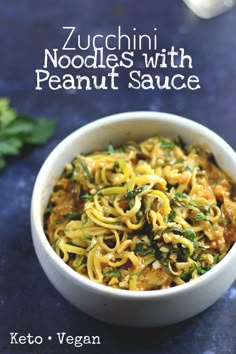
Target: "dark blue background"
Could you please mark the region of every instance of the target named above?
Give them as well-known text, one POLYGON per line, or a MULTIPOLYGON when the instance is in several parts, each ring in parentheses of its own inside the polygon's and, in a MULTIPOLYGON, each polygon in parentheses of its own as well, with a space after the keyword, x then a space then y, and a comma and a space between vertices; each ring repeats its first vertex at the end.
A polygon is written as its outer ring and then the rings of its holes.
POLYGON ((131 0, 85 0, 42 0, 38 1, 22 0, 0 0, 0 96, 8 96, 17 110, 35 116, 57 117, 58 126, 55 136, 45 145, 26 152, 19 158, 10 159, 7 167, 0 176, 0 354, 25 353, 58 354, 75 353, 135 353, 180 354, 184 353, 201 354, 236 354, 236 293, 235 284, 209 309, 194 318, 179 324, 160 329, 139 330, 119 328, 101 323, 85 315, 66 302, 52 286, 42 271, 34 252, 31 239, 29 213, 32 188, 39 169, 44 160, 58 142, 75 129, 102 116, 118 112, 133 110, 157 110, 170 112, 182 115, 204 124, 218 133, 235 148, 236 144, 235 132, 236 90, 236 9, 209 21, 199 19, 185 7, 181 0, 147 0, 143 1, 131 0), (153 33, 153 27, 158 27, 159 39, 159 48, 174 46, 184 47, 187 53, 192 55, 194 68, 192 72, 200 77, 202 89, 197 91, 128 90, 124 75, 121 79, 121 88, 117 91, 90 91, 68 92, 63 90, 55 92, 49 90, 35 91, 35 68, 42 68, 44 48, 62 47, 63 39, 61 26, 76 26, 81 33, 114 33, 119 24, 128 34, 134 25, 140 33, 153 33), (69 345, 62 347, 46 340, 44 345, 29 347, 9 345, 9 332, 15 332, 53 337, 57 331, 75 335, 100 335, 102 343, 100 346, 89 346, 77 349, 69 345))

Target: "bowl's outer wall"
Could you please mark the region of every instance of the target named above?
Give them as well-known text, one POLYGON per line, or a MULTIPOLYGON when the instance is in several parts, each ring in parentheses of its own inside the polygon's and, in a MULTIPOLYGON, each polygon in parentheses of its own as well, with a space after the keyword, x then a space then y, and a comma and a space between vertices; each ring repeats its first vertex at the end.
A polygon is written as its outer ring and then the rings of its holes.
POLYGON ((71 161, 77 153, 90 151, 105 148, 109 142, 117 146, 131 139, 140 140, 150 136, 159 135, 173 137, 181 136, 185 142, 199 144, 213 152, 219 165, 236 179, 236 173, 235 154, 225 142, 213 133, 196 123, 171 115, 161 113, 139 112, 134 112, 96 121, 78 130, 61 143, 47 159, 40 172, 36 182, 32 200, 32 209, 31 220, 33 241, 36 252, 42 266, 49 279, 62 295, 83 311, 97 318, 108 322, 132 326, 160 326, 180 321, 195 315, 209 306, 228 288, 235 279, 236 257, 231 257, 224 263, 224 267, 218 267, 218 271, 208 278, 207 282, 198 282, 199 286, 189 287, 181 292, 172 292, 165 296, 144 298, 134 298, 123 296, 111 296, 111 292, 100 291, 71 276, 71 269, 67 272, 67 265, 57 266, 64 262, 57 257, 48 242, 42 230, 43 211, 47 204, 49 196, 54 185, 61 173, 66 163, 71 161))

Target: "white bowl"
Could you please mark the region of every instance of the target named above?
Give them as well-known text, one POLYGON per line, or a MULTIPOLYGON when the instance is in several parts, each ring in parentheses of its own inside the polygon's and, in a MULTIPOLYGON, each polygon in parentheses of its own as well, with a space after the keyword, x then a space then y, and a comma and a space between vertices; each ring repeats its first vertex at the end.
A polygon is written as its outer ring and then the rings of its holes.
POLYGON ((31 222, 33 241, 36 253, 43 269, 52 283, 67 300, 86 313, 96 318, 106 322, 122 325, 140 327, 151 327, 171 324, 186 319, 199 313, 215 302, 226 290, 236 278, 236 243, 228 253, 214 268, 195 280, 169 289, 146 291, 134 291, 122 290, 98 284, 77 273, 62 261, 53 250, 46 237, 43 228, 43 214, 53 187, 63 170, 65 164, 71 161, 77 153, 91 151, 95 149, 106 148, 111 141, 114 145, 120 145, 129 139, 139 140, 155 135, 174 137, 181 136, 185 142, 201 145, 213 152, 217 162, 222 169, 228 172, 231 177, 236 181, 236 154, 228 144, 220 137, 205 127, 195 122, 175 115, 158 112, 130 112, 110 116, 93 122, 77 130, 61 142, 52 152, 46 160, 41 169, 36 180, 32 198, 31 211, 31 222))

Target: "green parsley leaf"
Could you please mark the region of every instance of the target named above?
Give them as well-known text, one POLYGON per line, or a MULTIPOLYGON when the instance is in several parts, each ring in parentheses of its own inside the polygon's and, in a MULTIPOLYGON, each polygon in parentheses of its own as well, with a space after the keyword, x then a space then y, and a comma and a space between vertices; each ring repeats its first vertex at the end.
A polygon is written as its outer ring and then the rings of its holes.
POLYGON ((0 156, 0 170, 1 170, 5 167, 6 163, 2 156, 0 156))
POLYGON ((17 111, 10 107, 10 103, 9 99, 5 98, 0 98, 0 171, 4 168, 6 164, 5 157, 9 155, 16 155, 20 154, 20 151, 24 144, 42 144, 46 142, 51 136, 54 132, 56 124, 56 121, 52 119, 34 119, 28 116, 18 113, 17 111))
POLYGON ((35 126, 35 121, 25 116, 26 117, 19 115, 17 119, 13 120, 5 129, 4 131, 4 135, 9 136, 14 136, 20 134, 26 134, 30 133, 30 135, 33 131, 35 126))
POLYGON ((10 138, 0 138, 0 154, 3 155, 15 155, 19 154, 21 148, 23 144, 21 140, 17 138, 13 137, 8 137, 10 138))
POLYGON ((16 119, 17 114, 15 110, 11 108, 10 107, 10 100, 7 98, 1 98, 0 101, 0 130, 4 129, 9 124, 15 119, 16 119))
POLYGON ((52 135, 55 129, 56 124, 56 120, 52 119, 48 119, 40 118, 42 119, 38 119, 33 131, 29 136, 24 139, 25 142, 29 144, 41 144, 46 143, 46 142, 52 135))

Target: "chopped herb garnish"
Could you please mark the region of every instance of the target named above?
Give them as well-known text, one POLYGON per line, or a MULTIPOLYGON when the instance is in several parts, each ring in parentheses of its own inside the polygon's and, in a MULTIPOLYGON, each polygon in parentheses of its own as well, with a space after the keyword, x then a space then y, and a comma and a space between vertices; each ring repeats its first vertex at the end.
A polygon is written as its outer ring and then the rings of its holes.
POLYGON ((209 214, 210 212, 210 206, 204 206, 204 210, 206 214, 209 214))
POLYGON ((214 262, 214 263, 218 263, 219 262, 220 254, 217 254, 213 256, 214 262))
POLYGON ((173 222, 174 221, 176 216, 177 216, 176 212, 173 210, 172 209, 168 216, 168 222, 173 222))
POLYGON ((117 153, 121 153, 125 151, 124 150, 123 148, 114 148, 114 147, 110 142, 107 147, 107 149, 110 155, 117 153))
POLYGON ((191 172, 193 172, 194 168, 192 165, 186 165, 186 169, 190 171, 191 172))
POLYGON ((113 277, 118 278, 119 278, 121 274, 120 275, 120 271, 116 268, 115 268, 113 273, 113 277))
POLYGON ((108 152, 111 154, 111 155, 115 153, 115 150, 112 144, 109 143, 107 147, 108 152))
POLYGON ((195 217, 197 221, 207 221, 208 220, 206 216, 206 215, 199 211, 197 212, 195 217))
POLYGON ((86 162, 81 158, 78 157, 77 160, 80 164, 83 169, 84 172, 87 177, 91 180, 93 180, 93 177, 86 162))
POLYGON ((194 266, 196 270, 198 275, 202 275, 205 274, 206 271, 198 265, 199 264, 194 263, 194 266))
POLYGON ((71 219, 77 219, 81 217, 81 213, 77 211, 72 211, 68 213, 61 215, 64 217, 62 218, 71 219))
POLYGON ((105 271, 103 275, 105 276, 103 277, 107 277, 113 273, 113 271, 114 270, 111 269, 107 270, 106 273, 105 271))
POLYGON ((134 250, 134 252, 142 256, 145 256, 149 254, 153 253, 153 249, 150 247, 147 248, 147 245, 145 243, 141 242, 139 242, 136 246, 134 250))
POLYGON ((88 252, 92 251, 97 245, 97 243, 95 243, 89 250, 88 248, 88 252))
POLYGON ((84 256, 81 260, 81 262, 77 265, 72 266, 76 269, 77 268, 79 268, 83 265, 87 263, 87 257, 84 256))
POLYGON ((89 242, 93 241, 92 240, 92 238, 85 235, 83 235, 84 240, 88 241, 89 242))
POLYGON ((213 222, 209 220, 210 223, 213 230, 217 230, 218 228, 213 222))
POLYGON ((52 247, 55 251, 60 242, 60 240, 61 239, 57 238, 52 245, 52 247))
POLYGON ((129 200, 136 197, 139 194, 145 190, 148 186, 146 185, 139 187, 133 190, 127 192, 120 200, 125 200, 125 199, 129 200))
POLYGON ((55 207, 54 205, 50 203, 47 208, 46 207, 45 213, 55 214, 54 206, 55 207))
POLYGON ((204 274, 211 269, 211 265, 210 264, 206 264, 206 266, 204 268, 195 263, 194 266, 196 270, 198 275, 202 275, 204 274))
POLYGON ((81 199, 85 201, 87 201, 93 199, 93 196, 91 194, 87 193, 85 194, 80 196, 81 199))
POLYGON ((184 236, 188 239, 192 241, 194 240, 196 236, 194 230, 191 228, 185 228, 183 231, 184 236))
POLYGON ((118 161, 115 161, 114 166, 114 170, 117 171, 119 170, 120 166, 118 161))
POLYGON ((176 145, 175 143, 171 141, 167 141, 160 137, 158 137, 158 139, 160 143, 160 147, 163 148, 172 148, 176 146, 176 145))
POLYGON ((87 218, 83 220, 82 223, 82 227, 88 223, 88 218, 87 218))
POLYGON ((184 199, 188 199, 190 197, 186 194, 181 192, 177 192, 176 191, 175 196, 178 200, 180 198, 184 199))
POLYGON ((181 275, 181 279, 185 282, 187 282, 191 279, 192 275, 192 271, 187 271, 189 272, 186 272, 181 275))

